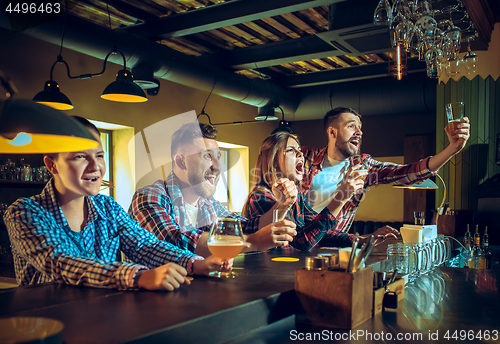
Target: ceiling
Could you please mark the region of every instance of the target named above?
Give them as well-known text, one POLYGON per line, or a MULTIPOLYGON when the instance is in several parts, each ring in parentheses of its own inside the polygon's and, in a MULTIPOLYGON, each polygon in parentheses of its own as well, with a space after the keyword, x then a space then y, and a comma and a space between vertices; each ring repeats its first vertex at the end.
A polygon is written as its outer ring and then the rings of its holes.
MULTIPOLYGON (((177 61, 185 57, 186 63, 192 66, 191 77, 206 71, 206 67, 224 70, 226 80, 232 81, 230 75, 239 75, 238 83, 246 83, 263 94, 269 86, 279 88, 278 93, 287 93, 279 104, 288 103, 284 113, 296 113, 297 107, 292 98, 301 94, 315 92, 313 86, 387 77, 390 46, 388 26, 373 26, 373 12, 379 0, 172 0, 67 0, 71 15, 84 22, 101 28, 101 32, 110 28, 115 32, 126 32, 130 39, 140 45, 145 40, 153 45, 173 50, 177 61), (196 67, 205 65, 205 70, 199 72, 196 67), (142 40, 134 40, 131 35, 142 40)), ((467 31, 467 24, 461 27, 464 36, 473 34, 477 31, 478 36, 471 46, 476 50, 487 49, 494 23, 500 20, 500 6, 498 0, 432 0, 433 9, 441 9, 461 1, 476 29, 467 31)), ((408 74, 425 74, 425 64, 409 53, 408 60, 408 74)), ((100 37, 88 32, 86 41, 79 51, 95 48, 100 37)), ((190 83, 202 84, 201 89, 213 89, 215 85, 213 78, 190 83)), ((52 38, 46 39, 56 44, 60 42, 60 30, 52 30, 52 38)), ((452 13, 443 19, 451 18, 459 27, 461 15, 452 13)), ((32 34, 36 37, 47 36, 45 32, 34 30, 32 34)), ((259 101, 250 101, 245 99, 246 103, 260 107, 259 101)), ((214 93, 226 96, 227 91, 220 91, 217 86, 214 93)), ((325 112, 320 108, 316 115, 319 119, 325 112)), ((172 81, 183 83, 181 78, 172 81)), ((104 55, 99 51, 93 56, 104 55)), ((66 20, 70 26, 73 20, 66 20)), ((228 82, 228 89, 234 86, 228 82)))
MULTIPOLYGON (((249 77, 269 80, 284 87, 293 88, 383 76, 387 74, 388 54, 390 47, 388 26, 373 26, 373 12, 379 0, 353 0, 349 1, 333 0, 250 0, 111 0, 107 1, 89 0, 76 1, 72 12, 78 16, 102 26, 120 29, 167 46, 184 54, 197 57, 200 61, 212 64, 249 77), (110 24, 107 3, 109 6, 110 24)), ((463 0, 464 6, 473 8, 470 15, 478 31, 479 36, 473 48, 486 50, 493 24, 489 23, 490 28, 483 29, 484 21, 496 22, 499 16, 498 1, 493 0, 485 1, 463 0)), ((425 71, 425 64, 409 57, 408 73, 425 71)), ((433 9, 441 9, 457 2, 448 0, 433 0, 433 9)), ((461 15, 452 13, 453 20, 457 22, 461 15)))

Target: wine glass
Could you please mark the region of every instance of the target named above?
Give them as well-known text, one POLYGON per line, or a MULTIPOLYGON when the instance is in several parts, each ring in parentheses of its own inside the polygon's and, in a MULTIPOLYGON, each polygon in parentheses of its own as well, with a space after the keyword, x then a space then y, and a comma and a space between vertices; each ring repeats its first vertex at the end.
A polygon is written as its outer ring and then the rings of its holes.
POLYGON ((472 74, 476 73, 477 69, 477 64, 478 60, 477 59, 477 55, 473 52, 471 50, 470 45, 470 41, 468 44, 468 50, 466 54, 463 58, 463 62, 462 63, 464 66, 467 73, 472 74))
MULTIPOLYGON (((241 223, 239 219, 227 218, 218 218, 211 228, 207 242, 209 250, 214 256, 222 259, 223 263, 237 256, 242 251, 244 244, 244 240, 242 232, 241 223)), ((227 271, 221 266, 220 271, 214 271, 209 274, 210 276, 219 278, 223 277, 228 278, 234 278, 236 275, 231 271, 227 271)))
POLYGON ((375 10, 374 15, 373 21, 374 25, 388 25, 390 22, 392 18, 391 17, 391 8, 388 0, 380 0, 375 10))

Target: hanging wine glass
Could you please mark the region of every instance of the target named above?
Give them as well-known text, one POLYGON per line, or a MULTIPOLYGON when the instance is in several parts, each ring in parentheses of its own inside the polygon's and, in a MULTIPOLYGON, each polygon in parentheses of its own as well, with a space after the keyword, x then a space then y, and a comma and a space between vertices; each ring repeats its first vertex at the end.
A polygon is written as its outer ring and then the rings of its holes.
POLYGON ((398 24, 394 30, 394 39, 397 47, 398 43, 399 44, 403 45, 406 51, 409 51, 409 43, 410 43, 413 36, 414 26, 413 28, 413 23, 405 18, 400 22, 398 24))
POLYGON ((414 12, 415 19, 418 19, 417 20, 423 16, 432 16, 432 10, 430 1, 426 0, 416 0, 413 2, 412 9, 413 14, 414 12))
POLYGON ((404 22, 406 20, 405 19, 402 15, 398 14, 394 17, 392 17, 389 28, 391 45, 394 49, 399 43, 399 31, 396 31, 397 28, 399 24, 404 22))
POLYGON ((461 67, 462 61, 458 56, 456 53, 452 53, 448 58, 445 63, 445 70, 447 75, 452 78, 460 74, 461 67))
POLYGON ((450 44, 451 52, 454 53, 458 53, 460 52, 461 44, 461 32, 460 28, 459 28, 452 23, 451 24, 445 32, 446 37, 450 40, 450 44))
POLYGON ((380 0, 374 12, 373 23, 375 25, 389 25, 391 20, 391 8, 388 0, 380 0))
POLYGON ((424 40, 422 38, 421 32, 417 29, 415 29, 411 40, 409 44, 410 51, 412 55, 416 55, 417 56, 419 61, 424 61, 426 48, 424 40))
POLYGON ((399 15, 406 19, 407 18, 409 18, 410 12, 410 7, 407 2, 406 0, 395 0, 391 9, 391 14, 392 18, 396 18, 399 15))
POLYGON ((429 16, 421 16, 417 21, 415 25, 417 30, 419 31, 422 36, 430 36, 428 37, 434 36, 436 28, 437 28, 437 23, 435 19, 429 16))
POLYGON ((471 52, 470 44, 470 40, 468 43, 468 50, 464 57, 463 58, 463 64, 465 69, 467 73, 471 74, 475 74, 477 71, 477 65, 478 61, 477 54, 475 54, 472 50, 471 52))
POLYGON ((432 47, 428 49, 426 53, 425 58, 427 69, 427 73, 428 77, 433 78, 438 78, 441 73, 442 69, 442 63, 441 65, 442 55, 442 51, 436 46, 432 46, 432 47))

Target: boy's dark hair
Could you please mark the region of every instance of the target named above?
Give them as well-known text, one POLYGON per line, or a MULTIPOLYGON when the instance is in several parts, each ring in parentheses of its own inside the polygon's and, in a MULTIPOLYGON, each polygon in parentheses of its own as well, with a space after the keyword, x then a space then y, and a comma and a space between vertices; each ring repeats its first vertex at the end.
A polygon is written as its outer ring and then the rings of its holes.
POLYGON ((85 118, 80 116, 70 116, 89 130, 93 130, 99 134, 100 134, 100 132, 98 128, 95 125, 85 118))
POLYGON ((207 124, 200 123, 197 121, 189 123, 183 125, 172 135, 171 152, 172 159, 176 153, 181 146, 192 143, 196 138, 203 138, 215 140, 218 132, 216 128, 211 125, 207 124))
MULTIPOLYGON (((80 116, 69 116, 85 127, 89 132, 94 131, 100 136, 100 132, 98 128, 95 125, 85 118, 80 116)), ((59 154, 57 153, 51 153, 47 154, 44 154, 44 156, 48 156, 52 159, 53 159, 59 154)))
POLYGON ((357 111, 351 108, 343 107, 338 107, 331 110, 326 113, 323 119, 324 128, 325 130, 330 127, 335 120, 337 118, 343 113, 351 113, 359 117, 360 118, 362 117, 357 111))

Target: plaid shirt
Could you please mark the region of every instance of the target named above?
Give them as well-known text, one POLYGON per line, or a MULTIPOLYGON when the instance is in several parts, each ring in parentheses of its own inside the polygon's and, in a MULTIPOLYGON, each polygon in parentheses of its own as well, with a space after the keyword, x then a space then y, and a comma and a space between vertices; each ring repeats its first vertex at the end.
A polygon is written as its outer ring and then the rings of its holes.
POLYGON ((133 284, 136 273, 140 269, 155 268, 170 262, 177 263, 191 272, 194 260, 203 258, 159 240, 150 233, 140 227, 138 223, 131 220, 125 211, 111 197, 100 195, 85 197, 88 212, 87 225, 80 233, 72 231, 56 199, 54 186, 52 180, 47 183, 41 194, 28 198, 20 198, 9 207, 4 216, 12 246, 17 282, 21 285, 50 282, 65 284, 89 286, 102 288, 135 289, 133 284), (118 262, 116 258, 120 249, 139 264, 118 262))
MULTIPOLYGON (((436 175, 438 171, 433 172, 428 169, 428 164, 430 157, 426 158, 414 163, 405 165, 401 165, 385 162, 381 162, 374 159, 368 154, 362 154, 361 157, 364 165, 368 168, 369 172, 362 192, 354 196, 346 203, 337 217, 337 225, 335 229, 345 232, 349 231, 351 225, 354 220, 356 211, 365 193, 369 187, 379 184, 411 184, 419 182, 436 175)), ((308 147, 301 147, 304 154, 304 164, 305 174, 301 185, 301 189, 306 195, 312 183, 313 178, 322 170, 322 166, 323 160, 327 151, 327 147, 319 149, 308 147)))
POLYGON ((154 234, 159 240, 164 240, 181 248, 194 252, 202 233, 210 230, 211 226, 218 217, 233 218, 241 219, 244 234, 250 234, 257 231, 259 223, 258 218, 250 220, 228 210, 221 204, 213 198, 207 199, 200 197, 198 201, 197 228, 191 224, 186 213, 184 198, 180 189, 177 176, 172 172, 165 181, 160 180, 140 189, 134 194, 132 202, 129 208, 129 214, 131 218, 138 221, 142 227, 154 234))
MULTIPOLYGON (((287 218, 296 223, 297 234, 294 239, 290 244, 294 247, 300 250, 310 250, 320 242, 321 246, 335 246, 339 247, 350 246, 354 236, 346 233, 330 229, 335 227, 337 221, 326 207, 321 213, 316 213, 311 207, 301 191, 295 203, 287 213, 287 218)), ((273 195, 268 189, 260 188, 253 191, 248 198, 244 207, 243 214, 249 217, 259 216, 270 211, 276 202, 276 200, 273 195)))

